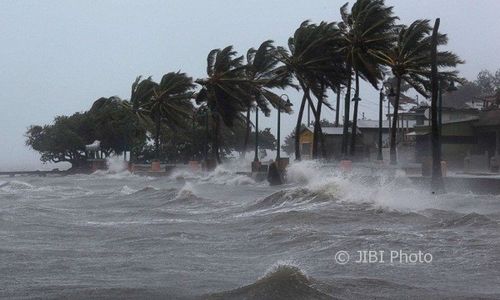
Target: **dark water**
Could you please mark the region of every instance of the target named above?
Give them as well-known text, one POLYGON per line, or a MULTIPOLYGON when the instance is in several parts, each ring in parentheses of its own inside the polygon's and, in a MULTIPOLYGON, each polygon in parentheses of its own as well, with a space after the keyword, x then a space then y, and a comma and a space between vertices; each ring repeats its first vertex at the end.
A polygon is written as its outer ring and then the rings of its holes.
POLYGON ((500 197, 453 193, 437 196, 416 189, 403 179, 371 185, 358 181, 355 175, 347 179, 310 162, 292 166, 289 174, 292 183, 284 187, 270 187, 220 169, 207 176, 178 175, 168 178, 145 178, 123 173, 40 178, 36 177, 0 178, 0 297, 18 299, 44 298, 184 299, 500 299, 500 197), (432 254, 432 262, 389 261, 389 251, 402 251, 407 254, 419 252, 432 254), (355 263, 361 250, 384 251, 384 263, 355 263), (336 252, 346 251, 352 260, 345 264, 336 263, 336 252))

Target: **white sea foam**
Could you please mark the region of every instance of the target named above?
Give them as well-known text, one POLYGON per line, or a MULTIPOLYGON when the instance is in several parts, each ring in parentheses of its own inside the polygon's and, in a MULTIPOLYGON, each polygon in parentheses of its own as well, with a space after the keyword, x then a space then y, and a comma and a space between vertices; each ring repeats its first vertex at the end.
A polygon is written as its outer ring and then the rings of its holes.
POLYGON ((137 192, 138 190, 133 189, 129 187, 126 185, 121 188, 120 193, 126 195, 130 195, 137 192))
MULTIPOLYGON (((366 183, 363 179, 363 175, 355 172, 344 174, 334 165, 326 165, 313 161, 291 162, 287 172, 287 179, 291 182, 302 185, 314 193, 326 194, 340 201, 356 203, 368 203, 377 208, 402 211, 421 211, 427 209, 442 209, 468 213, 473 212, 478 212, 477 207, 473 202, 482 201, 488 201, 491 197, 450 192, 442 195, 434 195, 429 191, 416 186, 408 179, 401 175, 401 172, 396 172, 395 177, 380 177, 380 183, 366 183)), ((480 205, 487 208, 483 211, 487 214, 489 205, 480 205)))

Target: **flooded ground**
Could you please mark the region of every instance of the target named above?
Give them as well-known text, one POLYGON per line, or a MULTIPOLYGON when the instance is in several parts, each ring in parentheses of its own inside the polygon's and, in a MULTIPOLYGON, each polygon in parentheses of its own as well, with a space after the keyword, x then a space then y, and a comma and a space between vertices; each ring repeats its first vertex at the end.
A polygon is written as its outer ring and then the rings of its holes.
POLYGON ((416 188, 403 178, 372 184, 364 183, 354 175, 346 177, 314 163, 303 162, 290 166, 288 185, 271 187, 220 167, 212 174, 194 175, 184 171, 165 178, 138 177, 125 172, 109 172, 61 177, 0 177, 0 296, 9 298, 131 298, 194 299, 440 299, 500 298, 500 198, 495 196, 455 193, 436 195, 416 188), (413 261, 420 252, 423 260, 413 261))

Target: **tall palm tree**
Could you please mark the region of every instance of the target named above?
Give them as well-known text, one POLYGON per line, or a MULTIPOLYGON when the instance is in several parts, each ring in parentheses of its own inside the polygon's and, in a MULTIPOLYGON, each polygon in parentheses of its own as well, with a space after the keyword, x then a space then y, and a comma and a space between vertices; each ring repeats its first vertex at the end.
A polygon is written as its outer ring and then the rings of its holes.
MULTIPOLYGON (((134 114, 132 125, 132 129, 136 134, 144 128, 148 128, 150 124, 149 112, 143 108, 150 102, 158 85, 157 83, 153 81, 151 77, 144 79, 140 76, 138 76, 131 86, 131 91, 130 100, 123 102, 127 109, 134 114)), ((131 141, 132 147, 130 150, 130 161, 135 162, 139 149, 135 142, 136 141, 131 141)), ((135 133, 133 137, 137 137, 135 133)))
POLYGON ((207 61, 207 77, 202 79, 197 79, 195 82, 201 86, 201 90, 197 93, 196 100, 197 104, 206 104, 213 120, 214 134, 213 146, 214 154, 218 162, 221 163, 221 158, 219 152, 219 140, 221 121, 229 128, 233 127, 234 121, 242 118, 241 113, 246 111, 252 104, 254 98, 251 92, 254 88, 251 83, 246 77, 246 67, 243 63, 243 56, 236 56, 237 54, 231 45, 223 49, 214 49, 208 54, 207 61))
MULTIPOLYGON (((344 52, 349 75, 354 69, 356 86, 355 90, 354 105, 350 154, 355 156, 356 144, 356 134, 359 94, 359 78, 367 80, 374 88, 378 89, 378 82, 383 79, 383 70, 374 52, 381 51, 389 47, 392 39, 391 31, 397 18, 393 16, 392 7, 385 6, 384 0, 357 0, 352 7, 349 13, 346 4, 342 6, 340 10, 342 21, 339 25, 343 38, 344 52)), ((344 112, 345 112, 343 129, 342 150, 343 155, 347 155, 349 134, 348 130, 350 114, 351 78, 351 74, 348 78, 344 112)))
MULTIPOLYGON (((286 106, 281 97, 274 93, 271 89, 275 88, 279 88, 283 89, 288 86, 292 86, 290 74, 283 73, 279 73, 277 68, 279 61, 274 54, 276 49, 273 45, 273 41, 267 40, 262 43, 257 50, 253 48, 249 49, 246 56, 247 62, 245 71, 246 77, 250 82, 246 87, 251 87, 252 91, 246 91, 253 96, 254 99, 256 119, 259 108, 268 117, 270 113, 269 103, 274 108, 280 107, 283 112, 291 113, 290 107, 286 106)), ((250 111, 253 106, 248 106, 246 116, 246 127, 247 125, 245 140, 242 153, 246 152, 251 127, 250 116, 250 111)), ((256 135, 259 129, 256 128, 256 135)))
POLYGON ((159 159, 160 155, 160 138, 161 124, 163 122, 175 132, 180 128, 187 128, 186 120, 191 119, 193 115, 193 106, 190 100, 193 98, 193 91, 194 85, 191 77, 180 72, 171 72, 164 75, 159 83, 156 87, 150 101, 144 107, 149 111, 151 120, 153 120, 155 128, 155 148, 156 158, 159 159))
MULTIPOLYGON (((398 110, 400 99, 402 81, 406 82, 420 94, 427 98, 430 88, 431 66, 431 36, 432 28, 429 23, 429 20, 418 20, 407 26, 401 25, 394 28, 394 33, 396 37, 396 41, 390 49, 376 52, 377 57, 386 65, 390 68, 393 74, 396 78, 396 85, 390 144, 390 152, 391 164, 397 164, 396 143, 396 139, 398 116, 398 110)), ((437 51, 437 66, 445 69, 439 72, 441 79, 460 81, 455 70, 451 69, 464 62, 455 54, 448 51, 437 51)), ((440 33, 437 38, 438 45, 446 45, 448 40, 446 35, 440 33)))
POLYGON ((315 126, 316 138, 312 140, 317 144, 318 140, 318 133, 321 129, 319 123, 321 109, 315 109, 311 96, 311 92, 318 100, 318 108, 321 108, 321 104, 325 104, 330 107, 325 98, 325 88, 335 86, 343 79, 342 66, 338 66, 338 61, 332 58, 332 53, 335 53, 333 45, 336 45, 337 37, 337 31, 335 23, 310 24, 308 21, 304 21, 288 41, 288 50, 282 47, 278 47, 276 52, 278 59, 285 65, 280 68, 282 72, 292 74, 298 82, 300 87, 303 91, 303 95, 298 114, 295 132, 295 156, 297 161, 301 159, 299 139, 304 109, 307 101, 312 109, 316 119, 315 126))

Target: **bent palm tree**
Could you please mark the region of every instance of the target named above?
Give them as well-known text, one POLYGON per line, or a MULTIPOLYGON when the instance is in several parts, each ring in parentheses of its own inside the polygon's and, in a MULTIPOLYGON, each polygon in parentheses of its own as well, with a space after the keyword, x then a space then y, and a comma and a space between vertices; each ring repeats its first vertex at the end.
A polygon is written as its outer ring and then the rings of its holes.
POLYGON ((193 116, 193 106, 190 100, 193 98, 193 91, 194 85, 191 77, 188 77, 185 73, 175 72, 171 72, 164 75, 159 83, 154 90, 154 94, 151 99, 144 107, 149 111, 150 117, 153 121, 155 125, 155 148, 156 158, 159 159, 160 155, 160 139, 159 141, 162 120, 175 132, 179 128, 184 128, 188 125, 184 122, 193 116))
MULTIPOLYGON (((396 42, 389 50, 376 52, 377 57, 386 65, 390 67, 392 72, 396 79, 396 86, 390 145, 390 152, 391 164, 397 164, 396 143, 396 139, 398 116, 398 110, 400 99, 402 81, 407 83, 423 96, 428 98, 428 92, 430 88, 431 64, 431 36, 432 28, 429 23, 429 20, 418 20, 407 26, 399 26, 395 27, 396 42)), ((448 69, 464 62, 455 54, 447 51, 437 52, 437 63, 438 67, 448 69)), ((446 78, 449 80, 460 81, 457 76, 457 71, 453 70, 444 70, 439 72, 441 79, 446 78)), ((446 35, 440 33, 437 38, 438 45, 446 45, 448 40, 446 35)))
POLYGON ((295 132, 295 156, 297 161, 301 159, 299 138, 304 110, 307 101, 311 107, 316 118, 315 127, 315 139, 313 139, 313 153, 317 153, 317 149, 318 137, 321 130, 319 121, 321 112, 321 105, 324 104, 331 108, 324 97, 326 87, 337 87, 339 82, 343 82, 343 63, 334 58, 336 57, 337 29, 334 23, 311 24, 307 21, 301 24, 299 28, 295 31, 294 36, 289 38, 288 43, 288 50, 282 47, 278 47, 276 52, 277 58, 285 65, 280 68, 280 72, 291 74, 296 78, 303 93, 301 104, 298 114, 295 132), (315 108, 311 96, 311 92, 315 95, 318 100, 317 110, 315 108))
MULTIPOLYGON (((123 105, 134 115, 132 123, 134 140, 136 139, 137 133, 141 131, 141 129, 149 127, 150 123, 149 112, 143 108, 150 102, 158 85, 157 83, 153 81, 151 77, 144 79, 140 76, 138 76, 131 86, 131 93, 129 101, 124 101, 123 105)), ((140 149, 133 140, 132 143, 132 149, 130 149, 130 161, 134 162, 137 157, 137 154, 140 149)))
MULTIPOLYGON (((347 3, 341 7, 340 12, 343 21, 339 24, 342 34, 344 47, 343 52, 345 56, 348 72, 350 74, 355 70, 355 86, 354 107, 352 125, 352 133, 350 150, 350 154, 355 156, 356 146, 356 134, 359 94, 359 77, 366 80, 374 87, 378 89, 377 85, 383 78, 383 71, 379 61, 373 52, 382 51, 390 46, 392 39, 391 30, 397 17, 393 16, 392 7, 385 6, 384 0, 359 0, 352 6, 350 14, 347 10, 347 3)), ((345 102, 345 114, 342 144, 342 154, 347 155, 348 131, 350 112, 351 80, 351 74, 348 78, 345 102)))
MULTIPOLYGON (((279 61, 274 54, 275 48, 272 40, 267 40, 261 44, 257 50, 253 48, 249 49, 247 53, 247 63, 245 71, 246 77, 252 84, 245 87, 251 87, 251 91, 246 91, 253 96, 253 101, 255 105, 256 113, 256 119, 259 108, 268 117, 270 113, 269 103, 274 108, 279 108, 287 113, 291 113, 291 108, 287 106, 281 97, 274 93, 271 89, 276 88, 283 89, 288 86, 294 86, 291 82, 291 77, 286 73, 278 73, 279 69, 277 67, 279 61)), ((249 106, 247 111, 246 120, 246 126, 247 126, 244 146, 242 151, 246 152, 250 129, 250 112, 251 106, 249 106)), ((256 128, 256 134, 258 134, 258 128, 256 128)))
POLYGON ((214 134, 213 147, 217 161, 221 163, 219 151, 219 138, 221 122, 230 128, 233 127, 234 121, 242 118, 241 113, 246 111, 251 105, 253 100, 253 95, 248 92, 254 90, 245 73, 246 68, 243 64, 243 56, 236 57, 236 53, 231 45, 223 49, 214 49, 208 54, 207 61, 207 78, 201 79, 194 81, 201 86, 201 90, 197 93, 196 100, 197 104, 205 103, 210 111, 214 126, 214 134))

